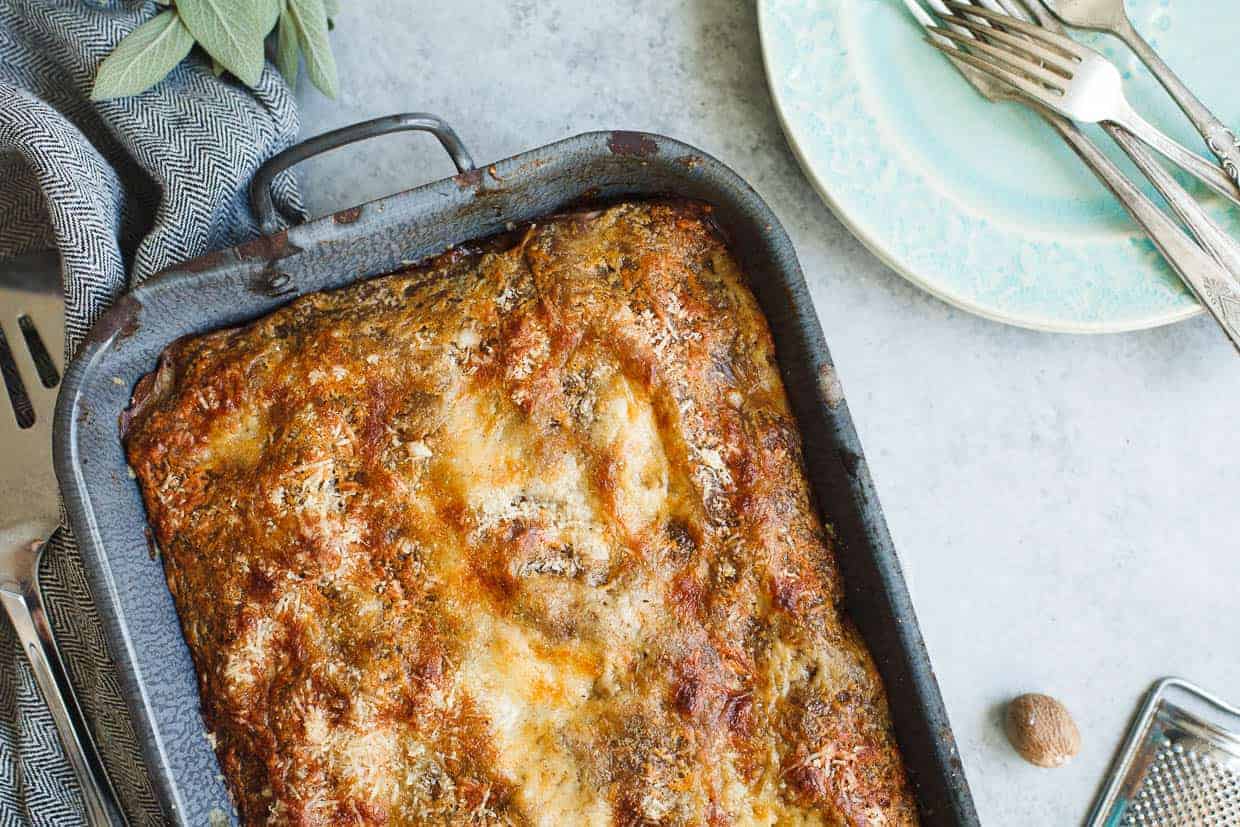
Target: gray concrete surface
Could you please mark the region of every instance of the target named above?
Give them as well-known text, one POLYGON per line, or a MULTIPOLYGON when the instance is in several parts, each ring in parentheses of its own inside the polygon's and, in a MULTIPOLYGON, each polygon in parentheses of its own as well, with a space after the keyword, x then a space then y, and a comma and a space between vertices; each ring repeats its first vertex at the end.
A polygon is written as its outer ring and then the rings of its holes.
MULTIPOLYGON (((333 35, 343 80, 338 102, 301 87, 305 134, 396 111, 428 110, 451 120, 480 161, 494 160, 572 134, 605 127, 648 130, 676 136, 721 158, 754 185, 784 222, 797 246, 899 549, 983 822, 989 825, 1067 825, 1081 822, 1142 692, 1158 677, 1177 673, 1240 703, 1240 466, 1240 359, 1205 318, 1140 334, 1088 337, 1034 333, 973 318, 924 294, 888 270, 849 234, 814 194, 787 148, 767 94, 752 4, 735 0, 694 0, 592 3, 521 0, 445 3, 371 0, 345 4, 333 35), (1045 771, 1025 764, 1008 748, 996 720, 1003 701, 1027 689, 1053 693, 1072 709, 1083 733, 1083 753, 1067 768, 1045 771)), ((307 203, 317 215, 448 174, 450 164, 429 138, 399 135, 342 151, 302 167, 307 203)))

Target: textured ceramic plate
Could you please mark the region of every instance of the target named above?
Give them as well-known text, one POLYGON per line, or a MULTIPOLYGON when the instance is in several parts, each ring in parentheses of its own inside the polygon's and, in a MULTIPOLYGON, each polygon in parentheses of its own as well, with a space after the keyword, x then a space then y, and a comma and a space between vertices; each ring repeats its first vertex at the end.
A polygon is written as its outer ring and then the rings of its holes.
MULTIPOLYGON (((1031 328, 1070 332, 1116 332, 1168 324, 1194 315, 1201 309, 1112 196, 1040 119, 1019 105, 987 103, 929 46, 899 0, 759 0, 759 21, 769 83, 786 133, 809 178, 836 213, 863 242, 896 271, 947 302, 986 317, 1031 328)), ((1240 99, 1233 82, 1240 67, 1234 45, 1240 41, 1240 9, 1233 0, 1127 0, 1135 24, 1217 115, 1233 125, 1240 125, 1240 99)), ((1149 119, 1192 149, 1206 154, 1204 144, 1155 81, 1119 42, 1097 34, 1080 37, 1104 51, 1124 71, 1129 99, 1149 119)), ((1240 233, 1240 214, 1193 186, 1232 231, 1240 233)), ((1113 157, 1123 158, 1099 129, 1088 130, 1113 157)), ((1124 158, 1122 165, 1136 179, 1139 174, 1124 158)))

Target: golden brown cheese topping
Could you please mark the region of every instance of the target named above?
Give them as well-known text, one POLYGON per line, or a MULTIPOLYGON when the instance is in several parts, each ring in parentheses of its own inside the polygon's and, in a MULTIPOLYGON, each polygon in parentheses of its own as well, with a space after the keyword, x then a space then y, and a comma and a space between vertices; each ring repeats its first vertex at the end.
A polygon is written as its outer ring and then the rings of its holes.
POLYGON ((768 328, 734 260, 698 205, 635 203, 531 225, 509 249, 447 253, 423 266, 333 292, 307 296, 246 327, 177 342, 141 389, 126 441, 198 672, 204 716, 243 821, 253 824, 772 825, 913 825, 916 817, 874 664, 842 610, 830 535, 815 516, 768 328))

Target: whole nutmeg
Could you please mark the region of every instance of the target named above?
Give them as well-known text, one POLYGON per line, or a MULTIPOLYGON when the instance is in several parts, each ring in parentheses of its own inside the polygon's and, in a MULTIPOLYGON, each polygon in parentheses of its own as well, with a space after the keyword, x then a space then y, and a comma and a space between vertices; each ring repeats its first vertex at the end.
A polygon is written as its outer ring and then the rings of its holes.
POLYGON ((1070 714, 1064 705, 1054 698, 1043 694, 1031 693, 1020 695, 1008 704, 1005 719, 1005 728, 1008 739, 1019 754, 1028 761, 1038 766, 1050 768, 1063 766, 1079 751, 1081 742, 1080 733, 1070 714))

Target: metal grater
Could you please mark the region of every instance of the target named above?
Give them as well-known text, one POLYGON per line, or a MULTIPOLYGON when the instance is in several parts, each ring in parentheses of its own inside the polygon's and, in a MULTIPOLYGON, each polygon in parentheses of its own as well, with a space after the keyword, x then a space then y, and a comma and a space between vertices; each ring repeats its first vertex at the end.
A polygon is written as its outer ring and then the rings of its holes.
POLYGON ((1240 824, 1240 710, 1181 679, 1165 678, 1150 690, 1088 821, 1089 827, 1124 827, 1142 825, 1162 827, 1235 827, 1240 824))

